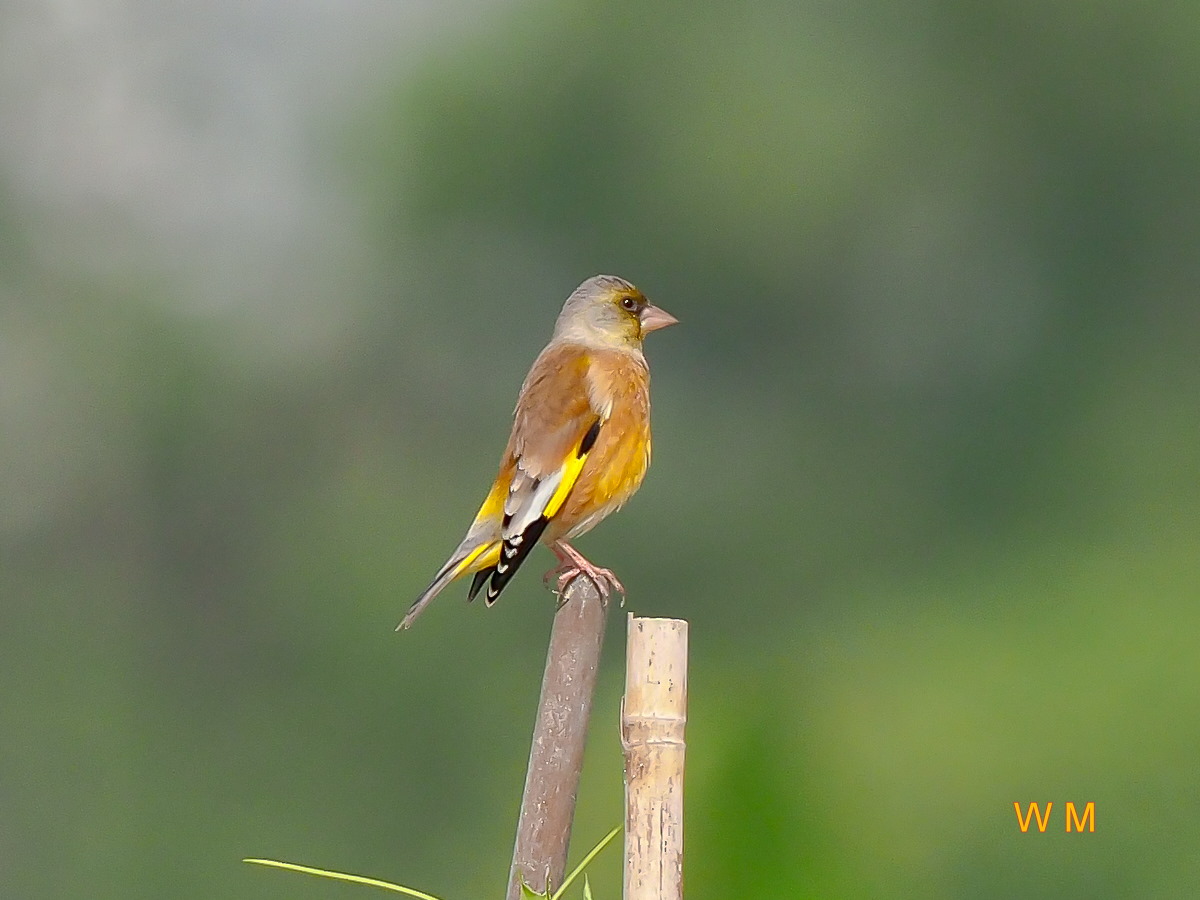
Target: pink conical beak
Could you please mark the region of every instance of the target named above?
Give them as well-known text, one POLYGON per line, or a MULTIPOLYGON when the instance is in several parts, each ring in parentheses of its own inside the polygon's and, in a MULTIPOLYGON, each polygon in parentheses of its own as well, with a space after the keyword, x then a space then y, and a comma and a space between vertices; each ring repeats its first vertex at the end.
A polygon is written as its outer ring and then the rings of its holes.
POLYGON ((657 306, 649 305, 641 312, 641 327, 644 334, 678 323, 678 319, 657 306))

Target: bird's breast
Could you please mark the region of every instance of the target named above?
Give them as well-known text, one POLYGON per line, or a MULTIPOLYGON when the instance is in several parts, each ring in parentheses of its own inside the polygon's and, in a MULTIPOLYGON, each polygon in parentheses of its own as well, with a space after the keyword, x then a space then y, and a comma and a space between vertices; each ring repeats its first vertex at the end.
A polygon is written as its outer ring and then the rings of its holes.
POLYGON ((551 539, 570 539, 584 533, 620 507, 634 494, 642 482, 649 466, 651 453, 649 378, 644 365, 632 360, 624 370, 617 368, 610 373, 609 391, 612 402, 610 416, 604 423, 577 481, 555 522, 551 539))

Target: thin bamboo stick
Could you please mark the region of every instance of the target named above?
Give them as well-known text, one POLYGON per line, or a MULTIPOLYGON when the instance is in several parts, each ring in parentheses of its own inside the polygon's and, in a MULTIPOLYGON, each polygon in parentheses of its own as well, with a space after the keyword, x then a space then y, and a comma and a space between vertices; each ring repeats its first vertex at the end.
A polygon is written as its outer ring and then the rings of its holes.
POLYGON ((548 650, 507 891, 507 900, 519 900, 521 880, 540 893, 559 886, 564 877, 571 831, 600 654, 605 633, 606 609, 593 583, 587 577, 578 577, 567 587, 562 604, 556 612, 548 650))
POLYGON ((678 900, 682 899, 684 735, 687 717, 687 676, 688 624, 685 620, 635 617, 631 614, 628 619, 625 692, 621 713, 621 730, 625 759, 625 861, 624 900, 678 900))

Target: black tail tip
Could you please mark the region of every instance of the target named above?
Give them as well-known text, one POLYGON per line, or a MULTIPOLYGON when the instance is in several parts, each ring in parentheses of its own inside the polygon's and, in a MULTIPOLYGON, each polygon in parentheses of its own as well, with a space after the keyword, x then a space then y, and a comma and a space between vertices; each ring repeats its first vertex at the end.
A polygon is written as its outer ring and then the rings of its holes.
MULTIPOLYGON (((470 602, 474 600, 483 586, 489 579, 495 570, 494 568, 488 568, 476 573, 473 578, 471 585, 468 592, 468 601, 470 602)), ((490 606, 490 601, 486 601, 490 606)))

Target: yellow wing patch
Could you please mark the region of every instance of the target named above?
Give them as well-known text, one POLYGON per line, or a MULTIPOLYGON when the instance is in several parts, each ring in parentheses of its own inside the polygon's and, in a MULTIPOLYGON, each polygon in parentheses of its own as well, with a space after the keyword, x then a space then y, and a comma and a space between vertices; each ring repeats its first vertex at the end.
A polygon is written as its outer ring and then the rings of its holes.
POLYGON ((500 554, 500 542, 493 542, 482 545, 473 551, 461 562, 455 568, 453 578, 457 578, 469 572, 481 570, 494 565, 498 562, 500 554))
POLYGON ((598 418, 583 436, 574 454, 570 455, 563 465, 561 479, 558 486, 546 505, 542 513, 543 518, 549 520, 559 511, 578 479, 590 452, 595 444, 603 419, 598 418))
POLYGON ((580 456, 572 455, 564 465, 562 479, 557 489, 548 502, 543 512, 543 516, 547 519, 552 519, 562 506, 577 480, 587 458, 587 453, 580 456))

